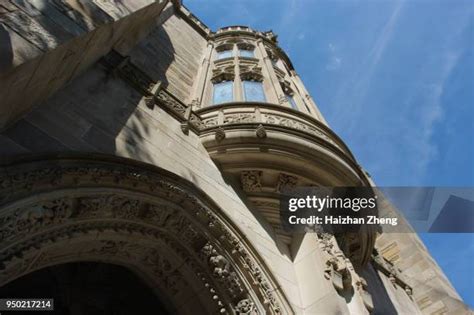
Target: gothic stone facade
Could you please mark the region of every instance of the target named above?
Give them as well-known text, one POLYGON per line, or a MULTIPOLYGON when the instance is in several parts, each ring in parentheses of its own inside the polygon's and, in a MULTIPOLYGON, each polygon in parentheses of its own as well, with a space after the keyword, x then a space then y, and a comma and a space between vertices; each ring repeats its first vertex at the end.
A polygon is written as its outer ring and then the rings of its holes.
POLYGON ((0 285, 6 285, 46 267, 80 261, 102 262, 124 266, 145 281, 173 314, 457 314, 470 312, 415 234, 380 234, 370 230, 341 237, 311 233, 292 236, 280 227, 278 196, 284 188, 299 186, 374 186, 342 140, 329 128, 284 51, 279 48, 275 34, 235 25, 212 32, 178 1, 160 0, 96 0, 0 1, 0 157, 0 285))

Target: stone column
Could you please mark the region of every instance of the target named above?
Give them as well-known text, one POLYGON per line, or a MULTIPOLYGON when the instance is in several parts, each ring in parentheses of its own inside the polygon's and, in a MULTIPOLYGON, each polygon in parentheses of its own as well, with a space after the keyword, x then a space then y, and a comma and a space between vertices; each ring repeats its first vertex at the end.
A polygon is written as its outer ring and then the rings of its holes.
POLYGON ((316 104, 306 89, 303 83, 297 73, 293 70, 290 71, 290 72, 292 80, 295 85, 301 93, 301 96, 303 100, 308 106, 308 107, 312 114, 316 115, 318 119, 326 125, 328 124, 319 110, 316 104))
POLYGON ((204 52, 204 57, 201 65, 198 71, 196 78, 197 79, 194 85, 193 92, 190 97, 190 103, 193 107, 194 110, 200 109, 202 107, 202 103, 204 95, 206 84, 208 77, 210 65, 210 61, 214 45, 213 41, 209 41, 207 46, 204 52))
POLYGON ((276 104, 280 104, 287 107, 291 107, 280 84, 276 74, 274 70, 272 62, 269 57, 264 46, 263 42, 260 38, 257 42, 257 46, 260 52, 260 54, 263 58, 263 63, 264 65, 263 70, 265 73, 264 77, 269 79, 274 92, 272 96, 274 96, 268 100, 276 104))
POLYGON ((234 101, 244 101, 244 96, 242 86, 242 81, 240 77, 239 57, 239 53, 237 45, 234 44, 233 47, 234 64, 235 70, 234 85, 233 93, 234 91, 234 101))

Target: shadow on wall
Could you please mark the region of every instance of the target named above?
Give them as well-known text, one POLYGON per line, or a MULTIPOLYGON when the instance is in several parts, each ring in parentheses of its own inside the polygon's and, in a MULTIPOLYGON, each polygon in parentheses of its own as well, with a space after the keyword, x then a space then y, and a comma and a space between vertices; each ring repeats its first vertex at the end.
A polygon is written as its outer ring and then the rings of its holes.
POLYGON ((370 263, 364 267, 360 274, 366 279, 368 287, 368 291, 372 297, 374 308, 373 312, 370 314, 377 315, 397 315, 398 313, 381 279, 377 271, 373 267, 370 263))
MULTIPOLYGON (((60 44, 94 29, 97 25, 113 22, 114 18, 104 11, 97 5, 90 1, 80 1, 76 0, 62 1, 37 1, 32 4, 31 1, 19 0, 7 6, 7 13, 2 14, 7 15, 15 16, 17 18, 5 19, 4 25, 0 24, 0 74, 12 68, 15 53, 19 60, 29 60, 38 56, 36 55, 38 51, 48 51, 55 47, 56 44, 60 44), (16 41, 12 43, 11 33, 15 32, 18 37, 23 37, 24 41, 16 41), (22 36, 23 32, 28 32, 28 35, 22 36), (37 22, 38 26, 34 26, 37 22)), ((114 0, 114 8, 123 15, 131 11, 125 6, 121 0, 114 0)))
MULTIPOLYGON (((40 154, 53 154, 61 152, 98 152, 125 156, 148 162, 154 161, 149 150, 150 145, 148 142, 152 136, 155 140, 160 131, 153 127, 150 122, 151 116, 144 111, 136 109, 144 96, 112 70, 108 69, 99 63, 95 65, 58 92, 44 103, 38 106, 36 110, 26 116, 0 135, 0 157, 10 159, 19 155, 40 154)), ((161 24, 143 40, 147 46, 146 41, 156 41, 152 37, 159 33, 159 47, 166 47, 166 50, 155 50, 153 55, 149 55, 150 60, 159 60, 160 71, 166 71, 174 59, 174 49, 167 33, 161 24)), ((140 67, 142 71, 146 72, 154 81, 162 79, 146 68, 140 67)), ((142 49, 143 45, 139 45, 134 49, 142 49)), ((158 146, 156 150, 162 149, 158 146)))
POLYGON ((11 41, 10 36, 8 32, 5 27, 1 24, 0 25, 0 74, 10 68, 13 62, 13 53, 11 41))

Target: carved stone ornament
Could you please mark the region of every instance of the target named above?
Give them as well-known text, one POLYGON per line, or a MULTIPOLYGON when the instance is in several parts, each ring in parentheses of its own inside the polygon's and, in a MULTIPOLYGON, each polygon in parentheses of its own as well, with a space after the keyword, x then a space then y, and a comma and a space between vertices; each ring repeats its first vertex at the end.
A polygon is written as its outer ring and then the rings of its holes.
POLYGON ((337 243, 335 239, 331 234, 325 233, 321 233, 319 236, 319 240, 320 246, 322 250, 325 261, 325 265, 326 267, 324 273, 326 279, 331 281, 334 287, 337 291, 342 292, 348 290, 352 285, 352 279, 350 271, 348 265, 348 261, 341 250, 338 248, 337 243))
MULTIPOLYGON (((116 73, 140 93, 144 96, 145 105, 152 110, 156 104, 173 115, 182 122, 182 130, 186 135, 191 126, 196 131, 203 130, 205 126, 200 117, 191 111, 192 108, 197 109, 200 107, 200 102, 196 99, 192 101, 190 105, 186 105, 171 93, 164 88, 162 82, 155 82, 143 71, 131 61, 129 57, 122 56, 117 52, 113 50, 101 59, 101 63, 107 67, 112 73, 116 73)), ((226 79, 225 75, 222 79, 226 79)))
POLYGON ((280 173, 278 181, 276 190, 278 191, 276 192, 282 192, 286 190, 290 190, 296 187, 298 180, 299 179, 295 176, 289 175, 288 174, 280 173))
POLYGON ((226 136, 225 131, 225 130, 221 127, 217 129, 215 133, 215 137, 216 141, 220 142, 220 141, 224 140, 226 136))
POLYGON ((242 187, 245 192, 257 192, 261 191, 262 185, 261 186, 261 181, 262 171, 254 170, 250 170, 252 171, 242 171, 241 174, 241 179, 242 187))
POLYGON ((26 162, 19 162, 0 168, 0 279, 0 285, 10 282, 21 276, 45 267, 73 261, 105 261, 127 266, 156 285, 172 304, 193 303, 189 306, 198 313, 235 313, 239 309, 245 310, 243 299, 270 314, 292 313, 291 307, 264 270, 263 265, 253 254, 249 246, 228 222, 213 201, 188 182, 158 168, 121 158, 98 155, 91 157, 75 156, 66 158, 26 162), (198 295, 203 298, 199 300, 183 301, 178 297, 198 295))
POLYGON ((257 128, 256 130, 256 134, 257 138, 263 139, 267 137, 267 134, 265 128, 261 123, 257 128))
POLYGON ((143 94, 148 96, 153 95, 152 90, 156 83, 152 79, 151 77, 138 67, 132 62, 129 56, 123 56, 115 50, 112 50, 106 55, 101 59, 101 63, 107 67, 111 72, 121 77, 124 81, 128 83, 139 92, 143 94))
POLYGON ((263 79, 262 68, 257 65, 259 64, 249 64, 241 63, 240 66, 240 76, 242 80, 258 81, 262 81, 263 79))
POLYGON ((280 95, 278 99, 280 105, 284 105, 288 103, 288 98, 284 95, 280 95))
POLYGON ((254 113, 238 113, 236 114, 228 114, 224 116, 223 124, 227 124, 248 123, 251 123, 256 121, 256 117, 254 113))
POLYGON ((215 67, 212 72, 212 76, 211 80, 213 83, 217 83, 225 81, 233 81, 235 76, 235 69, 233 63, 231 62, 232 63, 228 63, 216 64, 215 67))
POLYGON ((285 80, 281 81, 280 80, 280 84, 284 93, 288 95, 293 95, 294 93, 291 87, 291 83, 289 81, 285 80))
POLYGON ((257 314, 256 312, 254 303, 249 299, 244 299, 240 301, 237 304, 236 309, 235 307, 236 314, 243 315, 248 315, 257 314))
POLYGON ((314 135, 325 140, 330 143, 337 146, 338 145, 323 132, 316 128, 310 125, 295 119, 290 118, 277 115, 269 114, 264 114, 264 122, 270 124, 278 125, 288 127, 294 129, 303 131, 314 135))
POLYGON ((407 284, 402 274, 401 270, 396 268, 391 262, 386 259, 374 248, 372 258, 372 263, 375 268, 379 270, 386 275, 394 287, 401 286, 407 293, 410 292, 411 294, 412 290, 411 287, 407 284))

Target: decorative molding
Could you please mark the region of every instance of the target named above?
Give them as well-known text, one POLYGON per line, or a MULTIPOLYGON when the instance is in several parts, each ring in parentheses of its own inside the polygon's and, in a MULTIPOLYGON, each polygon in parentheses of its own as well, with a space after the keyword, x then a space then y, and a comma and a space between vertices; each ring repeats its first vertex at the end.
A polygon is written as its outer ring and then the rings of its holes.
POLYGON ((210 118, 202 120, 202 124, 204 125, 204 128, 211 128, 217 126, 218 126, 218 117, 214 117, 210 118))
POLYGON ((328 142, 332 144, 337 146, 337 144, 324 133, 316 128, 308 124, 304 123, 300 121, 286 116, 282 116, 273 114, 268 114, 266 113, 262 115, 265 123, 277 125, 291 128, 309 133, 323 139, 328 142))
POLYGON ((288 304, 276 290, 274 285, 248 247, 222 217, 219 210, 190 184, 162 171, 152 171, 125 163, 125 159, 115 162, 105 162, 74 158, 17 164, 3 168, 0 177, 0 195, 4 196, 0 204, 0 259, 3 263, 0 272, 0 283, 8 282, 24 274, 46 266, 76 259, 81 255, 118 261, 139 267, 157 276, 157 285, 163 285, 172 295, 190 279, 184 279, 184 274, 172 267, 172 256, 179 257, 197 275, 203 289, 208 291, 209 305, 215 305, 217 312, 228 312, 241 308, 245 300, 270 314, 280 314, 283 308, 289 310, 288 304), (75 240, 91 240, 93 246, 89 250, 73 251, 59 255, 61 248, 71 248, 75 240), (123 235, 123 240, 140 238, 139 246, 114 238, 110 240, 109 235, 123 235), (145 244, 163 244, 168 250, 158 250, 145 244), (92 240, 86 235, 98 235, 92 240))
POLYGON ((224 115, 223 124, 230 124, 249 123, 256 122, 256 117, 254 113, 238 113, 236 114, 226 114, 224 115))
POLYGON ((112 73, 119 76, 132 86, 136 90, 143 95, 146 106, 151 109, 156 105, 160 106, 179 120, 182 124, 182 130, 186 135, 190 128, 197 132, 204 127, 199 116, 195 114, 192 110, 193 103, 186 105, 164 88, 161 82, 154 82, 147 74, 134 64, 128 56, 124 56, 113 50, 101 59, 101 63, 112 73))
POLYGON ((262 68, 258 65, 258 61, 256 61, 249 59, 241 59, 243 60, 239 60, 239 64, 240 78, 243 80, 259 81, 263 81, 263 79, 262 68))
POLYGON ((256 311, 254 303, 249 299, 243 299, 237 303, 237 305, 235 309, 236 314, 241 315, 254 315, 258 314, 256 311))
MULTIPOLYGON (((279 107, 278 110, 282 110, 282 113, 275 113, 276 109, 267 109, 260 105, 256 105, 252 106, 259 109, 260 114, 249 112, 249 104, 243 104, 241 113, 233 111, 231 112, 223 111, 222 125, 233 124, 258 123, 264 126, 267 125, 272 125, 284 127, 292 129, 309 134, 325 141, 345 152, 349 150, 332 139, 332 134, 328 135, 326 131, 320 128, 307 119, 298 117, 297 115, 293 114, 294 110, 279 107), (292 114, 286 112, 290 111, 292 114)), ((217 107, 215 112, 212 112, 213 116, 209 116, 209 109, 204 110, 205 115, 200 111, 196 114, 204 116, 200 131, 218 126, 220 125, 217 115, 218 115, 217 107)), ((282 100, 287 101, 286 97, 282 96, 282 100)), ((348 153, 351 160, 352 156, 348 153)))
POLYGON ((219 83, 225 81, 233 81, 235 77, 235 69, 234 65, 233 60, 226 60, 228 59, 218 62, 217 60, 214 64, 215 66, 212 71, 211 82, 215 84, 215 83, 219 83))

